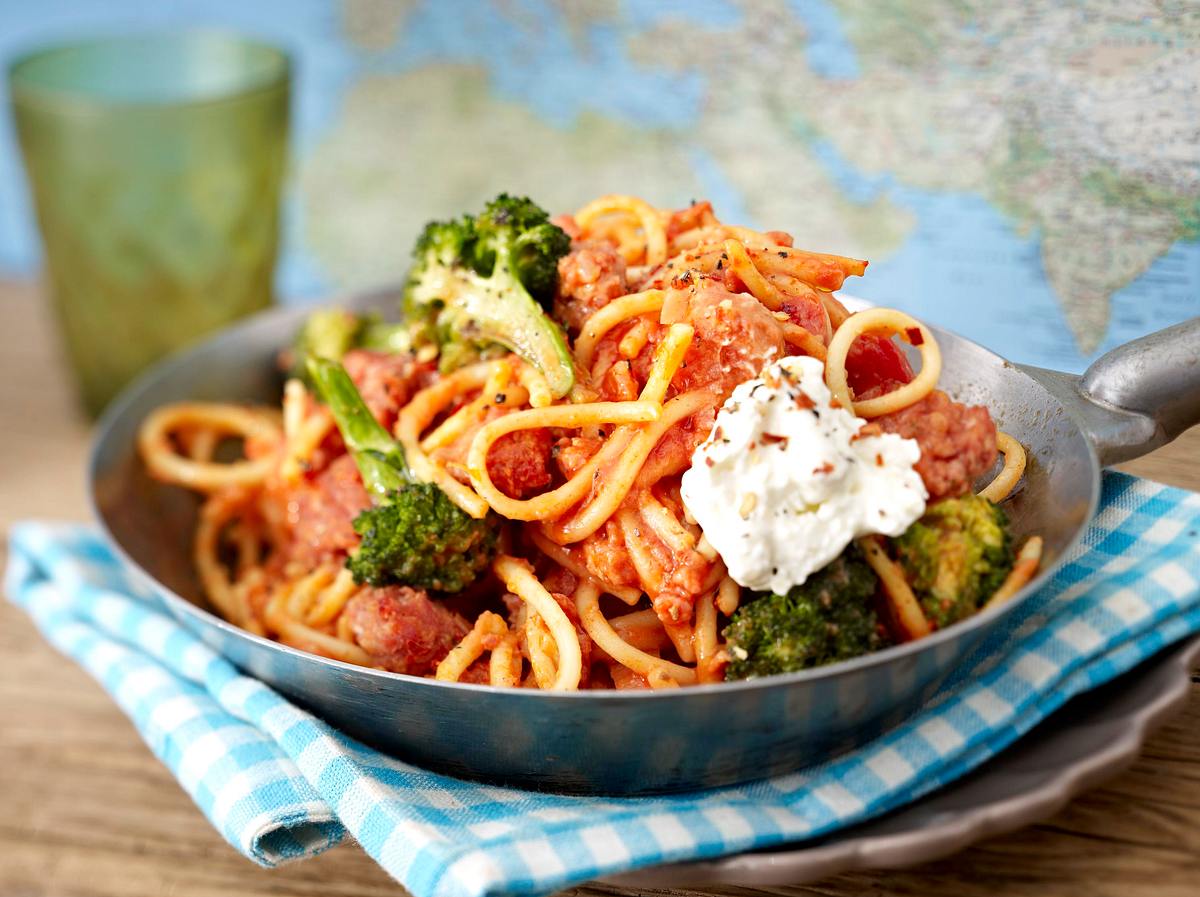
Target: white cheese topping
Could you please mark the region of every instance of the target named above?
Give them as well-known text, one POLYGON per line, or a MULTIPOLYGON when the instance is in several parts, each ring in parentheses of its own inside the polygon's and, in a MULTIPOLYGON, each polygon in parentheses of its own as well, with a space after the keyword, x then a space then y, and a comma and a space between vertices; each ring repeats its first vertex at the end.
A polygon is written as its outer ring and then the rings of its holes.
POLYGON ((856 436, 866 422, 846 409, 832 406, 821 361, 806 357, 786 357, 764 369, 762 377, 739 384, 720 411, 711 435, 693 454, 692 466, 682 477, 682 501, 724 561, 732 578, 746 588, 783 593, 835 559, 853 538, 869 534, 899 535, 924 513, 927 493, 914 465, 921 455, 917 442, 892 434, 856 436))

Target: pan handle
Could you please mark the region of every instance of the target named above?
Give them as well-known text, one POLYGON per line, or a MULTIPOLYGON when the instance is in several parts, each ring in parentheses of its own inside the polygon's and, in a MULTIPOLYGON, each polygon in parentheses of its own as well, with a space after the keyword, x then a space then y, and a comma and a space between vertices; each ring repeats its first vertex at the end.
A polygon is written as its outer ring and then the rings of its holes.
POLYGON ((1025 368, 1072 411, 1093 443, 1102 464, 1106 466, 1139 457, 1167 443, 1192 426, 1200 423, 1200 316, 1117 347, 1096 360, 1081 377, 1037 368, 1025 368))

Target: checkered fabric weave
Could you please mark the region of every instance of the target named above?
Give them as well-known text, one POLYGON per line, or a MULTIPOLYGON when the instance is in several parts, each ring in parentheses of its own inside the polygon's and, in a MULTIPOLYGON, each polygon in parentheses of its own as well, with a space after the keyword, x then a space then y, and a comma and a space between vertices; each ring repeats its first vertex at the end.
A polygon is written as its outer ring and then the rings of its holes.
POLYGON ((54 646, 80 664, 106 688, 208 818, 233 846, 264 866, 312 855, 349 835, 417 897, 547 893, 580 881, 658 863, 706 858, 821 836, 903 805, 977 767, 1072 697, 1111 679, 1200 627, 1200 496, 1117 474, 1105 475, 1102 507, 1081 545, 1048 586, 1008 618, 1005 629, 974 653, 930 707, 867 746, 806 771, 739 787, 688 795, 621 800, 536 794, 456 780, 393 761, 333 730, 261 683, 244 676, 161 610, 153 598, 129 582, 93 528, 29 522, 13 529, 6 586, 9 599, 24 607, 54 646))

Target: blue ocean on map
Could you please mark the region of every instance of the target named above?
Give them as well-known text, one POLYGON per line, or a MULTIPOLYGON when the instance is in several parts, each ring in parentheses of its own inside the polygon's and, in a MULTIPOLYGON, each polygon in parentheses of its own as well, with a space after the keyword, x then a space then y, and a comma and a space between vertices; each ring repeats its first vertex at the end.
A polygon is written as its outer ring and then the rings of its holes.
MULTIPOLYGON (((470 0, 392 4, 392 0, 189 0, 153 4, 142 0, 40 0, 39 4, 0 3, 0 60, 24 48, 83 33, 198 25, 239 29, 289 47, 297 61, 293 125, 297 167, 337 125, 346 94, 365 78, 449 62, 480 66, 496 98, 522 104, 548 124, 566 131, 585 109, 637 128, 659 129, 680 135, 690 172, 724 219, 787 228, 787 222, 752 221, 747 200, 708 148, 686 138, 702 114, 709 86, 697 68, 660 66, 652 54, 631 52, 631 39, 672 22, 686 21, 697 30, 697 53, 723 30, 741 25, 751 7, 721 0, 629 0, 619 5, 619 19, 589 16, 583 6, 527 0, 501 4, 470 0), (346 27, 352 13, 395 23, 377 46, 354 42, 346 27)), ((866 204, 881 196, 911 213, 916 225, 896 250, 872 260, 867 278, 849 283, 846 291, 872 301, 897 305, 972 338, 1015 360, 1077 371, 1105 349, 1200 311, 1200 242, 1180 242, 1111 298, 1110 326, 1097 352, 1082 353, 1045 275, 1038 232, 1023 232, 980 195, 914 189, 895 175, 859 172, 818 136, 802 148, 849 202, 866 204)), ((38 264, 37 242, 8 117, 0 117, 0 274, 33 274, 38 264)), ((788 9, 803 26, 802 65, 831 83, 859 78, 864 70, 837 6, 823 0, 791 0, 788 9)), ((287 199, 283 255, 276 283, 285 302, 311 301, 338 287, 304 239, 302 199, 295 192, 287 199)))
POLYGON ((865 278, 847 283, 845 290, 872 302, 898 307, 973 339, 1015 361, 1081 372, 1090 360, 1116 346, 1195 313, 1200 292, 1200 242, 1180 241, 1136 280, 1112 296, 1111 325, 1102 346, 1087 356, 1078 349, 1058 300, 1045 277, 1038 234, 1019 235, 1008 220, 983 198, 969 194, 920 190, 900 185, 891 176, 863 175, 847 163, 828 142, 815 145, 815 156, 846 197, 865 205, 885 192, 892 201, 912 212, 919 223, 916 230, 895 254, 871 264, 865 278))

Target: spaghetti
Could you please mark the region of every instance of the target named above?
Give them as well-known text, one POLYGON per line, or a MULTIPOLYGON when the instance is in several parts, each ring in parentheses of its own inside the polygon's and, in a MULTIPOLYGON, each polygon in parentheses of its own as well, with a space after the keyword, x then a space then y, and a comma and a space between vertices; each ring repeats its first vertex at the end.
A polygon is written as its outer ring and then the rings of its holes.
POLYGON ((826 380, 834 396, 844 407, 851 408, 858 417, 873 418, 896 412, 914 404, 929 395, 935 389, 941 370, 941 356, 937 344, 928 328, 905 313, 892 309, 877 308, 861 312, 848 318, 833 336, 826 360, 826 380), (905 342, 918 347, 922 358, 922 367, 915 379, 884 395, 859 401, 854 400, 849 386, 846 365, 851 346, 861 335, 880 332, 899 335, 905 342))
MULTIPOLYGON (((723 635, 729 620, 756 598, 741 588, 680 498, 680 478, 733 388, 782 352, 817 358, 837 404, 872 422, 916 411, 938 386, 942 360, 933 332, 909 315, 887 308, 850 314, 832 292, 867 266, 860 260, 796 250, 787 235, 725 225, 705 202, 677 212, 659 210, 634 197, 610 195, 588 204, 569 221, 576 248, 560 265, 578 267, 573 293, 562 283, 556 301, 584 313, 570 346, 576 383, 565 398, 555 399, 545 376, 515 354, 492 354, 448 372, 434 372, 429 346, 399 364, 385 353, 362 353, 356 378, 371 411, 392 430, 414 478, 435 484, 469 517, 495 522, 500 547, 490 564, 491 587, 445 603, 402 583, 377 588, 357 581, 344 564, 359 542, 352 520, 369 502, 330 413, 298 378, 285 383, 281 412, 223 403, 185 402, 156 410, 142 423, 137 446, 151 475, 204 495, 194 541, 196 572, 214 609, 232 622, 297 648, 354 664, 428 674, 440 680, 569 691, 583 687, 670 688, 723 681, 731 653, 723 635), (874 379, 882 387, 856 395, 864 380, 855 352, 867 338, 892 346, 893 336, 917 349, 922 363, 915 376, 898 362, 874 379), (242 444, 242 458, 223 461, 230 440, 242 444)), ((858 539, 894 639, 919 639, 935 628, 885 538, 870 536, 858 539)), ((1025 451, 1014 437, 994 431, 974 448, 982 459, 1004 455, 1003 469, 978 495, 997 503, 1010 497, 1024 473, 1025 451)), ((1006 601, 1033 578, 1043 545, 1035 536, 1026 541, 1002 586, 982 604, 1006 601)))
POLYGON ((1001 502, 1011 494, 1024 473, 1026 465, 1026 454, 1019 442, 1007 433, 1000 431, 997 435, 997 445, 1004 458, 1003 468, 993 481, 980 491, 979 495, 993 502, 1001 502))

